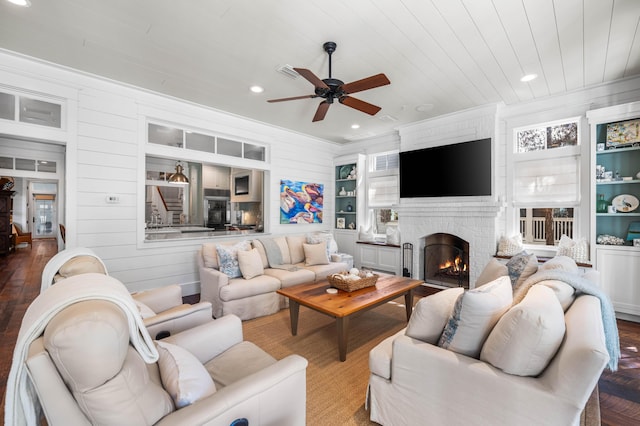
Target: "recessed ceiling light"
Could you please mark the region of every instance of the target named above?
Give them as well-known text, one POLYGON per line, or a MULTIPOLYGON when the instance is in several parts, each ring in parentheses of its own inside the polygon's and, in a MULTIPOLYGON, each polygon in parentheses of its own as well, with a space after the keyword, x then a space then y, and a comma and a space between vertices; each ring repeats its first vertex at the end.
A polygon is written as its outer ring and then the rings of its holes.
POLYGON ((31 4, 32 3, 28 0, 7 0, 10 2, 16 5, 24 7, 29 7, 31 4))
POLYGON ((261 93, 265 90, 261 87, 256 85, 252 86, 251 85, 250 90, 254 93, 261 93))
POLYGON ((359 129, 360 127, 360 125, 358 124, 352 124, 351 127, 353 129, 359 129))
POLYGON ((432 104, 422 104, 415 107, 415 110, 419 112, 426 112, 431 111, 434 107, 434 105, 432 104))
POLYGON ((528 74, 524 76, 519 80, 522 82, 528 82, 533 80, 537 78, 537 74, 528 74))

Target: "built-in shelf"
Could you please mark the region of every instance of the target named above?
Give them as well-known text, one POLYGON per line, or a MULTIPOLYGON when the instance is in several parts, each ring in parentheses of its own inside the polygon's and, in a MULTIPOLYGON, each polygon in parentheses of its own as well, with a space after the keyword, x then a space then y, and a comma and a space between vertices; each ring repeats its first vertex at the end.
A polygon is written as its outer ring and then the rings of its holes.
POLYGON ((606 181, 596 180, 596 185, 608 185, 627 184, 635 184, 640 183, 640 180, 636 179, 631 179, 633 180, 626 180, 606 181))

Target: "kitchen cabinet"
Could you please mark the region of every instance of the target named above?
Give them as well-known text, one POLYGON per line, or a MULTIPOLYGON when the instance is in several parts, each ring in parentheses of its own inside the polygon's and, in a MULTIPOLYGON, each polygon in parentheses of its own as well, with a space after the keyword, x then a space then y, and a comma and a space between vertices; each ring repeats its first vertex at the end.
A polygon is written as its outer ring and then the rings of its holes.
POLYGON ((223 189, 230 190, 230 168, 226 167, 216 166, 208 166, 204 165, 202 170, 203 176, 203 187, 206 189, 223 189))
POLYGON ((231 169, 231 202, 262 202, 263 175, 263 171, 251 170, 231 169))

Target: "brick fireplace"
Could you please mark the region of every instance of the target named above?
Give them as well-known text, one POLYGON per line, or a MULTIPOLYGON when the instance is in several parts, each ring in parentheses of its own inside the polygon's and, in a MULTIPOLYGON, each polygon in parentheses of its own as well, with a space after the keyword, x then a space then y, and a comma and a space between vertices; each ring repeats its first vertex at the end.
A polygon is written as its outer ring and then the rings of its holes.
POLYGON ((445 287, 458 287, 469 288, 469 243, 463 239, 451 234, 445 233, 437 233, 428 235, 424 237, 424 252, 423 250, 424 278, 425 282, 445 287))
POLYGON ((468 243, 468 273, 469 288, 473 288, 476 280, 484 267, 496 252, 497 236, 502 232, 498 228, 498 220, 504 209, 503 203, 493 201, 453 202, 440 199, 402 199, 399 208, 401 236, 403 243, 412 243, 414 248, 412 269, 415 278, 424 280, 425 262, 424 255, 427 235, 444 233, 454 235, 468 243))

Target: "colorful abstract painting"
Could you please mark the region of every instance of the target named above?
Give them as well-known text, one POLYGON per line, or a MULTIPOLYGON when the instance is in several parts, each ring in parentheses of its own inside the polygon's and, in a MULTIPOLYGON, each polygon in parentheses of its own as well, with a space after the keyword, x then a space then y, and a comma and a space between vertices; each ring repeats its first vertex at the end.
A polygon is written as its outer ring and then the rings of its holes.
POLYGON ((281 180, 280 187, 280 224, 296 223, 300 224, 309 223, 322 223, 323 205, 323 193, 324 185, 315 183, 299 182, 288 180, 281 180))

